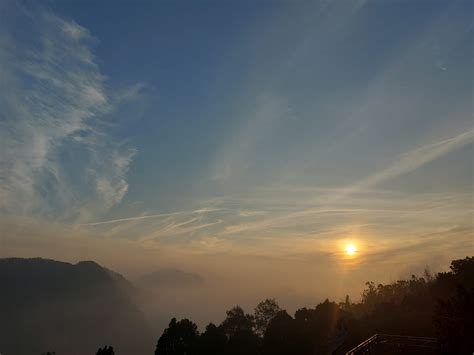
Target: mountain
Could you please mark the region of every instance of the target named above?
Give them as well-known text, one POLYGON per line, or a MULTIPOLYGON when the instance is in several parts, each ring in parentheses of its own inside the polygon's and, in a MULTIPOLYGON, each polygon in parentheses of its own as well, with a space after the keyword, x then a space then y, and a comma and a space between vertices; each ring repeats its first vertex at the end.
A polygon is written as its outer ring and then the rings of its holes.
POLYGON ((204 281, 203 277, 197 274, 189 272, 182 271, 177 269, 163 269, 141 276, 135 283, 140 286, 144 288, 165 288, 182 287, 197 286, 202 285, 204 281))
POLYGON ((105 345, 113 345, 117 354, 132 354, 137 355, 153 353, 155 342, 145 317, 132 301, 133 287, 124 277, 103 267, 92 261, 85 261, 74 264, 38 258, 30 259, 9 258, 0 260, 0 354, 5 355, 34 355, 53 350, 56 354, 79 355, 95 354, 98 348, 105 345))

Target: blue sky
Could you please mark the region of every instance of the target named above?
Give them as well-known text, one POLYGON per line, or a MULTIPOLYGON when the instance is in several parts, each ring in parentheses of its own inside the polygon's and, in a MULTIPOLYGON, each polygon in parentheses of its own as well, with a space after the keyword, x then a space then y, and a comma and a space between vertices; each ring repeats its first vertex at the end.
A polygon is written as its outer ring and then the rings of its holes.
MULTIPOLYGON (((473 4, 469 1, 354 1, 177 1, 131 2, 119 1, 4 1, 0 3, 0 151, 0 211, 4 222, 2 247, 5 255, 43 253, 47 256, 68 255, 72 258, 96 257, 114 265, 120 264, 108 254, 95 254, 77 246, 99 240, 103 249, 123 243, 149 254, 147 268, 160 263, 207 270, 217 270, 230 258, 235 261, 232 271, 237 275, 243 263, 254 266, 256 276, 262 270, 282 272, 277 265, 288 265, 281 282, 307 300, 315 290, 298 288, 296 273, 302 268, 329 275, 328 282, 351 270, 351 287, 369 277, 393 277, 427 265, 436 268, 473 251, 473 4), (50 238, 59 231, 75 236, 77 254, 59 249, 52 255, 50 238), (343 248, 349 241, 358 245, 358 258, 345 258, 343 248)), ((129 260, 128 265, 140 263, 138 255, 129 260)), ((330 292, 338 294, 334 283, 330 292)))

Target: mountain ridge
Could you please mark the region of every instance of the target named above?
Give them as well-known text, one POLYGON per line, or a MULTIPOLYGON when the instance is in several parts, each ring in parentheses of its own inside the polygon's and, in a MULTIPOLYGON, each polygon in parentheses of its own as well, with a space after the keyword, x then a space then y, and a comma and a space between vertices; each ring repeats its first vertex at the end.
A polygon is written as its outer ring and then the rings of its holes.
POLYGON ((2 319, 0 326, 0 353, 5 354, 19 355, 40 354, 47 351, 72 355, 92 354, 101 346, 113 343, 118 353, 139 355, 150 353, 154 344, 149 325, 145 316, 134 303, 132 297, 133 285, 121 275, 89 260, 72 263, 41 258, 1 258, 0 263, 0 312, 2 319))

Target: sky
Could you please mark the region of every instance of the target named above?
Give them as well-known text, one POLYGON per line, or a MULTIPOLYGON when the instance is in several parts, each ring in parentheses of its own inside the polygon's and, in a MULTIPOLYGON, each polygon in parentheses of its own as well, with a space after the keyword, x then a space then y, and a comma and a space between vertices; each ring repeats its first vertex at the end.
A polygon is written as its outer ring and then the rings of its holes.
POLYGON ((341 301, 346 293, 357 299, 366 281, 389 282, 424 270, 445 270, 451 260, 474 254, 473 144, 474 140, 473 1, 374 1, 270 1, 22 1, 0 0, 0 239, 0 256, 38 256, 70 261, 93 259, 132 278, 147 272, 169 267, 204 275, 208 284, 193 292, 193 301, 171 295, 166 307, 187 316, 213 321, 225 308, 237 303, 250 307, 265 297, 275 297, 289 309, 319 302, 327 297, 341 301), (349 243, 358 250, 351 256, 344 251, 349 243))

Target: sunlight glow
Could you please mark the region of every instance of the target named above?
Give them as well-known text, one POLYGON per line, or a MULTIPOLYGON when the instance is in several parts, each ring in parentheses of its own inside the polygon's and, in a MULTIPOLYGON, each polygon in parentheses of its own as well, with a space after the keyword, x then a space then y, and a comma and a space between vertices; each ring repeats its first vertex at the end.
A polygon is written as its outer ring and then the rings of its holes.
POLYGON ((345 252, 348 256, 352 256, 356 254, 357 253, 357 249, 355 245, 351 244, 347 244, 345 247, 345 252))

